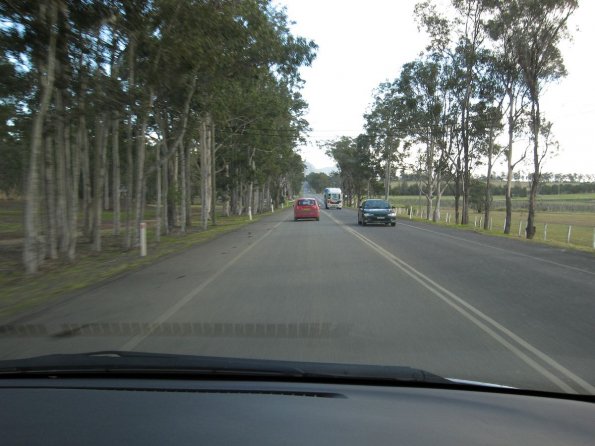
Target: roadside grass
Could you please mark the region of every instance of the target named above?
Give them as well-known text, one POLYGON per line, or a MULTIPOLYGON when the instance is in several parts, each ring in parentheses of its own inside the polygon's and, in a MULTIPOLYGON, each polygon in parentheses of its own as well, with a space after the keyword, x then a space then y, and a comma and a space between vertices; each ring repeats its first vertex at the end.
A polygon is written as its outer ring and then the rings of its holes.
MULTIPOLYGON (((583 251, 594 252, 595 224, 595 213, 561 212, 537 212, 536 217, 536 235, 532 242, 544 243, 552 246, 577 249, 583 251), (568 236, 570 226, 570 243, 568 243, 568 236)), ((499 210, 490 212, 489 230, 483 230, 483 214, 471 213, 469 218, 470 224, 465 227, 454 223, 454 208, 443 208, 441 210, 441 219, 437 224, 471 230, 483 233, 526 240, 525 231, 527 220, 527 213, 523 211, 513 211, 511 222, 511 231, 509 235, 504 234, 505 212, 499 210), (445 222, 448 215, 449 222, 445 222)), ((423 216, 415 207, 413 217, 417 221, 429 222, 425 217, 425 207, 423 216)), ((399 218, 408 218, 407 213, 408 208, 400 207, 399 218)))
MULTIPOLYGON (((595 200, 595 193, 580 193, 578 194, 574 194, 540 195, 538 200, 549 201, 555 201, 559 200, 564 201, 576 201, 591 200, 595 200)), ((504 199, 504 197, 501 198, 504 199)))
POLYGON ((17 238, 22 237, 23 217, 23 205, 21 201, 13 200, 0 200, 0 240, 17 238))
MULTIPOLYGON (((538 206, 548 207, 558 204, 566 206, 566 210, 560 211, 553 209, 548 209, 538 210, 537 216, 544 215, 567 215, 584 214, 587 219, 592 215, 591 221, 595 222, 595 213, 590 210, 591 206, 595 210, 595 194, 587 193, 583 194, 549 195, 539 196, 537 202, 538 206), (585 208, 590 209, 585 212, 585 208)), ((391 196, 390 201, 400 207, 412 207, 420 210, 425 209, 426 201, 424 197, 414 196, 391 196)), ((523 207, 528 203, 527 197, 515 197, 512 199, 513 207, 513 211, 526 214, 527 210, 523 207)), ((492 212, 505 211, 505 196, 493 196, 492 204, 491 208, 492 212)), ((447 210, 454 209, 454 197, 450 196, 442 197, 441 204, 441 209, 447 210)))
MULTIPOLYGON (((22 312, 47 303, 60 296, 101 282, 142 266, 150 264, 165 256, 181 252, 196 245, 259 220, 269 213, 254 215, 251 222, 247 216, 217 216, 217 224, 204 231, 195 226, 189 229, 186 234, 181 234, 178 230, 168 235, 162 235, 161 240, 157 243, 154 222, 148 221, 147 240, 147 257, 140 257, 138 248, 127 251, 123 251, 121 237, 112 235, 111 220, 111 211, 103 214, 102 249, 100 253, 92 252, 90 244, 80 239, 77 248, 77 258, 74 263, 45 260, 39 273, 33 276, 27 276, 24 272, 21 261, 21 243, 0 244, 0 320, 13 317, 22 312)), ((193 216, 199 216, 200 206, 194 206, 193 216)), ((0 228, 0 241, 8 233, 0 228)), ((0 214, 6 214, 3 209, 0 214)))

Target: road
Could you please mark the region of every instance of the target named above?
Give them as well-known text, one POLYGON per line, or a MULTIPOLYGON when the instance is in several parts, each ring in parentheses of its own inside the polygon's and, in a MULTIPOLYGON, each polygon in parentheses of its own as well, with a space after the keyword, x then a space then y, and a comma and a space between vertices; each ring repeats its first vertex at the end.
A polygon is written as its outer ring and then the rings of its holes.
POLYGON ((446 377, 481 381, 526 388, 595 394, 595 256, 405 220, 399 220, 396 227, 358 226, 355 210, 323 210, 320 221, 293 221, 291 210, 285 209, 246 227, 116 279, 65 298, 52 305, 9 322, 11 332, 0 337, 1 358, 26 357, 54 352, 67 353, 115 349, 205 355, 334 362, 406 365, 421 368, 446 377))

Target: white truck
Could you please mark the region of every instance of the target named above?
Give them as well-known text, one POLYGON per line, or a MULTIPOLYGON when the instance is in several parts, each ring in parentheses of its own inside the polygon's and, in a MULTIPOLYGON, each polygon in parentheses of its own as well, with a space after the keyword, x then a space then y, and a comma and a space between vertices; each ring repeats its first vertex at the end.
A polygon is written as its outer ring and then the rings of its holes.
POLYGON ((334 188, 325 188, 323 194, 323 202, 326 209, 342 209, 342 192, 340 188, 334 188))

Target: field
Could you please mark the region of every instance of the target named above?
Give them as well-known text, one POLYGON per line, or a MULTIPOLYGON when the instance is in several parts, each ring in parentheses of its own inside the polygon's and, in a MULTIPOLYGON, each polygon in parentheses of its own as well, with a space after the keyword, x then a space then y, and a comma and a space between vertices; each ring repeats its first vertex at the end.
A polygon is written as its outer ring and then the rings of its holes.
MULTIPOLYGON (((570 194, 568 195, 551 195, 539 197, 536 218, 536 240, 585 248, 595 248, 595 194, 570 194)), ((514 198, 513 203, 513 209, 511 225, 511 236, 519 237, 519 228, 523 238, 527 220, 527 198, 514 198)), ((400 208, 403 213, 405 209, 412 208, 414 218, 426 218, 425 197, 420 200, 418 196, 391 196, 391 203, 400 208)), ((505 221, 505 197, 494 197, 490 214, 491 222, 491 232, 502 235, 505 221)), ((450 197, 443 197, 441 205, 441 223, 446 224, 454 224, 454 199, 450 197)), ((474 210, 470 214, 470 225, 479 230, 483 230, 483 213, 479 213, 474 210)))

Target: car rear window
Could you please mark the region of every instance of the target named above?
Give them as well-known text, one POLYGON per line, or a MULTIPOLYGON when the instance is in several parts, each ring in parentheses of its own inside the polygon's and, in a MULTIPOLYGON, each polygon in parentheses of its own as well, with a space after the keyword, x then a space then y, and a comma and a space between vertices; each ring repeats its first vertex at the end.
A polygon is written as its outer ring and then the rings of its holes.
POLYGON ((301 199, 303 200, 298 200, 298 205, 301 206, 311 206, 315 205, 315 200, 311 199, 301 199))

